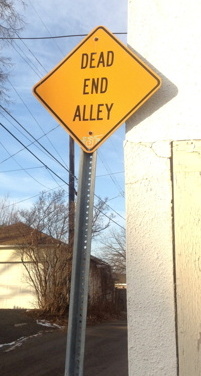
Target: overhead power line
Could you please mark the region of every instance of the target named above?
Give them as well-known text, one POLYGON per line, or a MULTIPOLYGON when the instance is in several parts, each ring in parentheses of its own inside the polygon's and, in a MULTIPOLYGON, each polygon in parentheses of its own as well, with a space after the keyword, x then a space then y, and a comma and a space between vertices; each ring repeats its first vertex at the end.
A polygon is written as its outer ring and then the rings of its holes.
MULTIPOLYGON (((34 167, 28 167, 24 168, 22 167, 19 169, 4 170, 0 171, 0 174, 3 173, 16 172, 28 170, 39 169, 44 168, 44 166, 38 166, 34 167)), ((6 150, 7 152, 9 151, 7 150, 6 150)), ((3 147, 2 143, 1 144, 3 147)))
POLYGON ((19 34, 17 33, 16 33, 18 37, 21 41, 22 43, 28 51, 34 58, 46 73, 46 69, 39 60, 38 58, 31 50, 23 40, 21 40, 21 38, 19 34))
POLYGON ((109 173, 109 172, 106 174, 97 175, 97 176, 95 177, 100 178, 113 175, 122 174, 124 173, 123 169, 122 171, 112 172, 109 173))
MULTIPOLYGON (((58 160, 53 154, 49 152, 49 150, 44 147, 39 141, 39 140, 34 137, 18 120, 12 115, 1 105, 0 106, 16 123, 29 135, 29 136, 33 138, 34 142, 35 143, 36 143, 52 158, 59 164, 69 173, 70 173, 69 169, 58 160)), ((22 144, 21 141, 20 143, 22 144)), ((26 147, 27 149, 27 146, 26 147)))
POLYGON ((54 175, 64 183, 68 185, 70 185, 56 173, 49 167, 38 157, 22 142, 9 130, 8 130, 6 126, 4 126, 1 122, 0 124, 15 140, 16 140, 31 154, 41 163, 44 167, 54 175))
MULTIPOLYGON (((17 165, 30 177, 36 182, 47 189, 47 186, 42 183, 27 171, 27 169, 23 168, 21 164, 13 157, 14 160, 17 165)), ((0 140, 0 144, 5 151, 10 155, 9 151, 6 148, 0 140)))
POLYGON ((16 49, 16 45, 14 46, 13 44, 11 45, 12 47, 16 52, 23 60, 25 63, 29 65, 29 66, 40 79, 42 75, 41 74, 38 70, 38 68, 33 66, 33 64, 31 60, 25 55, 26 57, 23 56, 23 52, 21 48, 18 45, 16 49), (19 48, 20 50, 20 51, 18 50, 19 48))
MULTIPOLYGON (((37 194, 36 194, 25 199, 23 199, 19 201, 11 203, 10 203, 6 206, 4 207, 7 208, 8 208, 14 205, 17 205, 23 202, 30 200, 30 199, 38 197, 41 193, 41 192, 37 194)), ((44 192, 48 192, 53 191, 58 188, 50 188, 52 189, 48 189, 44 192)), ((62 186, 61 187, 62 189, 62 186)))
MULTIPOLYGON (((22 97, 19 93, 18 91, 13 85, 10 80, 8 80, 11 86, 20 99, 23 104, 26 108, 29 113, 33 119, 39 127, 42 132, 46 137, 48 141, 52 147, 58 155, 63 162, 64 163, 65 163, 62 158, 58 151, 53 144, 48 136, 48 133, 45 134, 44 130, 43 129, 40 124, 36 118, 33 114, 29 107, 28 107, 22 97)), ((30 134, 13 116, 2 106, 0 105, 3 110, 13 119, 29 134, 30 134)), ((35 139, 36 142, 38 142, 32 135, 30 136, 35 139)), ((56 157, 53 157, 53 159, 56 159, 56 157)), ((49 154, 50 154, 49 150, 48 153, 49 154)), ((43 145, 42 148, 44 149, 43 145)), ((39 143, 38 143, 38 144, 42 145, 39 143)))
MULTIPOLYGON (((88 35, 89 34, 67 34, 69 35, 52 36, 33 37, 0 37, 1 40, 35 40, 52 39, 71 38, 76 37, 84 37, 88 35)), ((127 32, 115 32, 112 34, 119 35, 127 35, 127 32)))
MULTIPOLYGON (((22 142, 10 131, 1 123, 0 124, 8 133, 12 135, 12 137, 16 139, 24 148, 25 149, 29 152, 47 169, 66 184, 68 185, 70 185, 66 182, 57 174, 49 167, 39 158, 22 142)), ((107 204, 108 205, 106 206, 116 213, 114 214, 116 214, 124 219, 122 216, 107 204)), ((10 114, 1 106, 17 123, 21 126, 21 124, 10 114)), ((110 218, 111 221, 120 227, 123 227, 117 223, 114 219, 110 218)), ((100 212, 104 215, 109 218, 108 216, 99 209, 100 212)), ((31 136, 35 139, 34 140, 38 142, 37 139, 36 139, 28 132, 30 136, 31 136)), ((61 164, 61 166, 67 170, 58 160, 56 161, 61 164)), ((47 153, 50 154, 46 148, 44 148, 47 153)), ((42 146, 43 148, 43 145, 39 143, 41 147, 42 146)), ((23 126, 21 127, 25 130, 26 130, 23 126)), ((96 194, 95 196, 100 199, 96 194)), ((75 175, 75 177, 77 181, 77 177, 75 175)), ((25 168, 24 170, 26 170, 25 168)))
MULTIPOLYGON (((41 23, 48 33, 51 38, 53 36, 50 31, 47 27, 47 26, 44 21, 42 17, 40 17, 39 11, 38 13, 34 5, 33 4, 32 0, 29 0, 29 3, 32 8, 36 14, 41 23)), ((64 54, 62 50, 58 44, 57 43, 55 39, 54 42, 54 43, 57 48, 60 52, 63 58, 64 54)))
MULTIPOLYGON (((5 162, 11 158, 15 157, 18 154, 25 149, 23 148, 19 150, 12 154, 9 153, 9 157, 6 158, 1 161, 0 164, 4 163, 5 162)), ((49 131, 48 130, 48 134, 53 131, 57 128, 57 126, 49 131)), ((34 141, 33 141, 27 145, 27 147, 32 145, 36 142, 34 141)), ((2 114, 8 122, 9 121, 13 126, 13 123, 11 122, 2 114)), ((38 140, 42 138, 43 137, 45 136, 43 134, 38 140)))
MULTIPOLYGON (((115 224, 123 229, 126 229, 121 225, 108 215, 102 211, 95 205, 94 204, 94 208, 95 208, 103 215, 115 224)), ((111 209, 113 210, 112 207, 111 209)))
MULTIPOLYGON (((53 36, 53 35, 41 37, 20 37, 18 34, 17 37, 9 38, 0 38, 0 40, 4 39, 17 40, 21 40, 24 44, 23 40, 40 40, 45 39, 50 40, 64 38, 80 37, 84 37, 88 35, 89 34, 69 34, 71 35, 67 35, 53 36)), ((40 163, 42 163, 44 167, 50 171, 66 184, 70 185, 60 177, 50 168, 45 164, 33 153, 29 150, 27 146, 26 146, 14 135, 1 123, 0 124, 0 125, 9 133, 28 151, 37 159, 38 159, 40 163)), ((123 227, 111 218, 110 218, 104 213, 99 209, 100 212, 118 226, 123 228, 123 227)), ((128 32, 114 32, 113 34, 125 35, 128 32)), ((123 217, 107 204, 108 209, 109 208, 113 211, 118 215, 123 218, 123 217)), ((33 53, 31 52, 27 46, 26 47, 32 55, 33 56, 35 57, 33 53)), ((60 163, 60 165, 63 167, 67 170, 58 160, 56 161, 60 163)), ((52 155, 46 149, 45 151, 50 155, 52 155)), ((111 176, 112 174, 110 171, 109 175, 111 176)), ((43 148, 44 150, 45 148, 39 143, 43 148)), ((35 141, 37 141, 38 142, 39 141, 35 139, 35 141)), ((30 135, 34 138, 31 134, 28 135, 30 135)), ((13 88, 15 91, 17 90, 13 88)), ((13 116, 9 114, 11 117, 13 116)), ((40 63, 37 59, 36 60, 40 63)), ((13 87, 12 83, 11 86, 13 87)), ((28 65, 27 61, 26 62, 28 65)))
POLYGON ((98 154, 98 155, 100 159, 102 162, 102 163, 109 174, 110 177, 114 184, 117 188, 121 196, 124 197, 124 193, 120 185, 115 176, 114 177, 111 171, 109 166, 106 161, 103 160, 103 157, 101 152, 99 149, 98 154))
MULTIPOLYGON (((124 227, 117 222, 112 218, 110 217, 99 209, 99 208, 94 205, 95 208, 103 215, 111 221, 116 225, 121 228, 125 230, 125 227, 124 227)), ((18 205, 18 204, 26 201, 32 199, 30 198, 34 198, 40 195, 40 193, 35 195, 34 195, 28 198, 20 200, 20 201, 12 203, 6 206, 5 208, 8 208, 12 206, 13 205, 18 205)), ((47 192, 54 190, 55 190, 55 188, 51 188, 46 191, 47 192)))

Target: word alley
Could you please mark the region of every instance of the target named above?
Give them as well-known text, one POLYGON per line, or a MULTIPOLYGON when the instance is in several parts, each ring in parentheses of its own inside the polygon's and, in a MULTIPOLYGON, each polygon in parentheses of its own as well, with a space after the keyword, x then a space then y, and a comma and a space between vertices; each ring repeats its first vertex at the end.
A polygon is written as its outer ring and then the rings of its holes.
POLYGON ((112 104, 101 104, 81 105, 77 105, 73 119, 73 121, 93 121, 110 120, 111 113, 114 103, 110 103, 112 104))

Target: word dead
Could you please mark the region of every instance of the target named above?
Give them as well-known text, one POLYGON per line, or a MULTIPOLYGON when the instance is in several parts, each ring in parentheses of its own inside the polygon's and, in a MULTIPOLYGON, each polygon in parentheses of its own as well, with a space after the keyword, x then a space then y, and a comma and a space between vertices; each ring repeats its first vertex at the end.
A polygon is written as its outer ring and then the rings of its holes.
POLYGON ((100 104, 94 105, 96 104, 86 105, 77 105, 73 119, 73 121, 93 121, 110 120, 111 113, 114 103, 110 103, 112 104, 100 104))
POLYGON ((109 67, 113 65, 114 59, 114 52, 112 51, 108 51, 106 52, 102 52, 98 53, 96 52, 88 53, 90 54, 84 53, 82 54, 81 63, 81 69, 92 68, 109 67))

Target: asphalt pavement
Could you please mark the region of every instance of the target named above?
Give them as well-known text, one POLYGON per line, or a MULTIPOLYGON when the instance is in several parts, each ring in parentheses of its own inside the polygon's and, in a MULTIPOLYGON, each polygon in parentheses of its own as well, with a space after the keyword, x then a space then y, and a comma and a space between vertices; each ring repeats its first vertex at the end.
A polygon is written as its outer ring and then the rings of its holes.
MULTIPOLYGON (((25 311, 19 310, 0 310, 0 376, 64 376, 67 332, 66 327, 61 328, 38 325, 33 317, 27 315, 25 311)), ((127 327, 126 320, 115 320, 87 327, 85 353, 84 376, 128 376, 127 343, 127 327)))

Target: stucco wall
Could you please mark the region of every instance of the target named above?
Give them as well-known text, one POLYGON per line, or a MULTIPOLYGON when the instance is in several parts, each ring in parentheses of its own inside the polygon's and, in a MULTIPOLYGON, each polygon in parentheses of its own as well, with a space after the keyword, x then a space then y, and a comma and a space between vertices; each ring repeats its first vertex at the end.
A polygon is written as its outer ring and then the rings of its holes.
POLYGON ((129 376, 174 376, 178 375, 176 345, 173 246, 171 144, 171 140, 180 140, 201 138, 200 114, 201 82, 199 55, 201 31, 201 3, 197 0, 193 2, 179 0, 175 1, 155 0, 128 0, 128 43, 161 77, 163 81, 162 87, 127 123, 127 128, 125 146, 127 233, 128 334, 129 366, 129 376))
POLYGON ((129 363, 130 375, 143 376, 160 376, 164 375, 176 376, 176 358, 174 310, 173 263, 172 240, 172 217, 171 202, 172 196, 170 172, 170 145, 157 142, 157 152, 152 143, 138 143, 128 142, 125 146, 126 157, 128 161, 126 169, 126 199, 127 221, 127 273, 128 295, 128 327, 129 349, 129 363))

